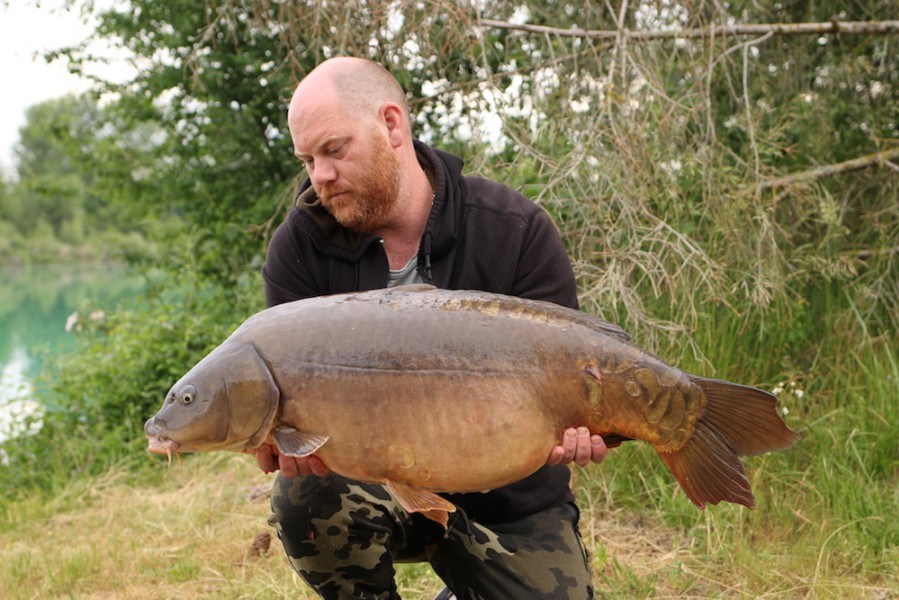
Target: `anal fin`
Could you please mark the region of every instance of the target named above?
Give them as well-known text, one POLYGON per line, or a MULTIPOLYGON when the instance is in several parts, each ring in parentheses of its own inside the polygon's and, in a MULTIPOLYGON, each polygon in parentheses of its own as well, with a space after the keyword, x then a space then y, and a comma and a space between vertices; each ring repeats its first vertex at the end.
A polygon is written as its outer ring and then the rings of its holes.
POLYGON ((619 446, 626 441, 631 441, 635 438, 624 436, 619 434, 613 433, 605 433, 601 435, 605 444, 607 448, 615 448, 619 446))
POLYGON ((446 529, 448 521, 448 513, 455 512, 455 505, 433 492, 394 481, 388 480, 385 486, 408 513, 420 513, 424 516, 438 523, 446 529))

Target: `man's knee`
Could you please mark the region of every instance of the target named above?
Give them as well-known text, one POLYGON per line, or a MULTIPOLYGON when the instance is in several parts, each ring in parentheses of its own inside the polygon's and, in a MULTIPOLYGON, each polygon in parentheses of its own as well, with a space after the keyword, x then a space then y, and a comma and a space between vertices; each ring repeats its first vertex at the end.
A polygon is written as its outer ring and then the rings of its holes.
POLYGON ((272 516, 270 521, 276 528, 290 562, 299 575, 325 599, 360 598, 398 599, 391 550, 396 537, 402 538, 398 505, 381 486, 361 483, 332 475, 324 479, 315 476, 288 478, 278 477, 272 491, 272 516))
POLYGON ((486 597, 490 598, 553 599, 560 598, 585 599, 594 597, 588 559, 578 531, 578 512, 573 503, 548 509, 515 522, 485 526, 473 523, 469 534, 454 529, 441 546, 432 564, 439 575, 460 598, 486 597))
POLYGON ((278 476, 273 486, 271 501, 273 513, 269 521, 276 529, 288 555, 293 558, 321 556, 324 551, 345 556, 355 547, 366 547, 378 543, 375 539, 389 534, 391 526, 388 503, 391 497, 379 486, 363 484, 337 476, 322 478, 315 476, 302 476, 287 478, 278 476))

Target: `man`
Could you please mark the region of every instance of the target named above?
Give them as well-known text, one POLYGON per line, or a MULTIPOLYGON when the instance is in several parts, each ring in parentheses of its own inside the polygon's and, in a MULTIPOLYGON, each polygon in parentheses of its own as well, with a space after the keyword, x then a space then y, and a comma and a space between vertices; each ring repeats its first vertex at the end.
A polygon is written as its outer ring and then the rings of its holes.
MULTIPOLYGON (((345 56, 323 62, 298 84, 289 108, 288 123, 297 156, 309 175, 296 197, 296 205, 272 238, 263 272, 268 306, 313 296, 422 282, 449 289, 473 289, 545 300, 577 308, 574 274, 556 229, 545 211, 504 185, 461 174, 462 160, 413 140, 408 105, 398 82, 379 64, 345 56)), ((607 451, 601 436, 590 436, 586 429, 569 429, 538 472, 520 482, 485 493, 445 495, 459 507, 446 530, 418 514, 408 515, 382 486, 351 481, 330 472, 318 458, 299 459, 282 456, 268 445, 257 450, 256 459, 265 472, 281 469, 272 491, 272 521, 294 568, 323 598, 397 598, 393 564, 397 562, 428 561, 457 598, 517 599, 593 597, 589 567, 577 528, 578 512, 570 489, 568 463, 601 462, 607 451)), ((465 448, 459 448, 459 460, 465 460, 465 448)))

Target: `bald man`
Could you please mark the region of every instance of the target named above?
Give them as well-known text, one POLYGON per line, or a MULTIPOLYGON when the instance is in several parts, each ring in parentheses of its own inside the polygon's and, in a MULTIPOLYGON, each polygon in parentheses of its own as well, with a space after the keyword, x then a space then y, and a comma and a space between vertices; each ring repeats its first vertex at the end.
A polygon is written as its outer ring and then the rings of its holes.
MULTIPOLYGON (((506 185, 462 174, 462 160, 414 140, 406 96, 395 78, 381 66, 365 59, 342 57, 323 62, 298 84, 289 106, 288 122, 294 149, 308 176, 297 193, 294 207, 272 237, 262 274, 268 306, 315 296, 426 282, 441 288, 479 290, 547 301, 574 308, 578 307, 573 272, 555 226, 543 210, 506 185)), ((458 507, 446 530, 419 514, 408 514, 383 486, 349 480, 332 473, 315 457, 300 459, 283 456, 265 445, 255 455, 264 472, 280 470, 272 491, 272 522, 294 569, 323 598, 397 598, 394 563, 427 561, 448 586, 440 598, 525 599, 593 598, 589 564, 578 530, 578 510, 569 487, 569 463, 601 462, 608 452, 601 437, 571 428, 547 458, 547 465, 520 482, 485 493, 443 495, 458 507)), ((458 448, 459 460, 465 461, 465 448, 458 448)))

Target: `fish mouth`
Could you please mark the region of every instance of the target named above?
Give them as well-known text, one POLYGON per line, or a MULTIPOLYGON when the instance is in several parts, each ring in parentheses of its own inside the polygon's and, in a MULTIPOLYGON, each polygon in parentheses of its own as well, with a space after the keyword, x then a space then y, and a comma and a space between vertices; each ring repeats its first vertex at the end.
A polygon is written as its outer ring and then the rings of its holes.
POLYGON ((153 435, 148 437, 149 442, 147 452, 158 454, 164 454, 167 456, 169 465, 171 465, 173 453, 177 456, 180 464, 180 452, 178 451, 181 445, 180 443, 176 441, 161 435, 153 435))

